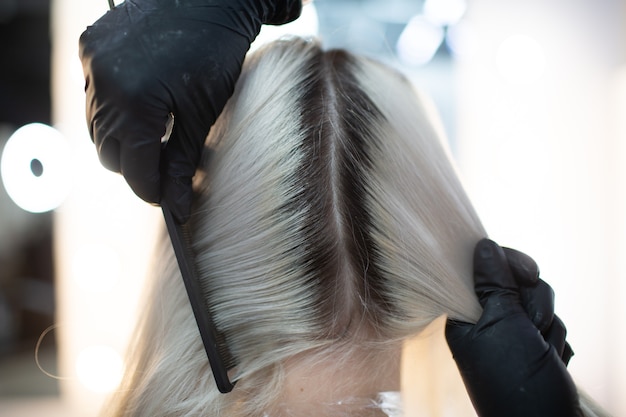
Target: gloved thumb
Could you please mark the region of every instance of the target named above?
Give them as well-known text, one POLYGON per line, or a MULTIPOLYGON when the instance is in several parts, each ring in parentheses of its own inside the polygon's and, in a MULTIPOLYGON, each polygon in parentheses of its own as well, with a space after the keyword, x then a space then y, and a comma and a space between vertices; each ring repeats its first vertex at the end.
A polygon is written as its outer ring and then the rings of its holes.
POLYGON ((476 246, 474 252, 474 269, 475 291, 482 306, 485 307, 488 299, 494 295, 504 295, 519 300, 518 287, 510 268, 505 253, 501 247, 494 242, 488 239, 482 239, 476 246))

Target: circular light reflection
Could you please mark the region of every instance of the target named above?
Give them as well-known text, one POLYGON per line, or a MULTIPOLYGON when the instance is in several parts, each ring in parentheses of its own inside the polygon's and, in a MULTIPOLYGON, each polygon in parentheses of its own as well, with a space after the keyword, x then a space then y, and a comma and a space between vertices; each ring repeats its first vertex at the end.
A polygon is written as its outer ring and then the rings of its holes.
POLYGON ((467 4, 466 0, 425 0, 423 12, 425 16, 434 23, 444 26, 456 24, 463 16, 467 8, 467 4))
POLYGON ((34 123, 23 126, 14 132, 5 145, 0 162, 0 171, 3 183, 8 195, 21 208, 29 212, 38 213, 49 211, 59 206, 65 199, 71 189, 70 164, 70 148, 62 134, 52 127, 38 123, 34 123))
POLYGON ((88 389, 97 393, 105 393, 110 392, 117 388, 121 380, 123 372, 123 362, 119 354, 112 348, 107 346, 97 345, 83 349, 78 355, 75 365, 79 381, 88 389))
POLYGON ((412 18, 408 23, 399 38, 396 45, 396 49, 398 56, 405 64, 417 66, 426 64, 433 58, 444 38, 444 32, 442 28, 423 16, 418 15, 412 18))
POLYGON ((92 293, 101 293, 111 291, 115 286, 119 279, 121 271, 121 263, 119 255, 114 249, 109 246, 102 244, 91 244, 82 246, 73 255, 71 269, 72 276, 75 282, 83 289, 92 293))
POLYGON ((509 37, 504 40, 499 47, 496 56, 496 65, 499 72, 504 79, 513 84, 529 84, 535 82, 542 76, 545 71, 546 61, 544 49, 541 44, 531 37, 523 34, 517 34, 509 37))

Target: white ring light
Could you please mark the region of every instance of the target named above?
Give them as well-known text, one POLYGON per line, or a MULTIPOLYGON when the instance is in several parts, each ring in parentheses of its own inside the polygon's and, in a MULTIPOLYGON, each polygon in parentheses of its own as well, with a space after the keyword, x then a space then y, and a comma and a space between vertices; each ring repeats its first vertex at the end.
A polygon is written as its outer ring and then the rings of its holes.
POLYGON ((46 212, 57 208, 65 199, 69 193, 71 187, 70 164, 70 149, 66 140, 55 128, 39 123, 33 123, 22 127, 15 131, 5 145, 0 162, 0 172, 6 192, 19 207, 29 212, 38 213, 46 212))

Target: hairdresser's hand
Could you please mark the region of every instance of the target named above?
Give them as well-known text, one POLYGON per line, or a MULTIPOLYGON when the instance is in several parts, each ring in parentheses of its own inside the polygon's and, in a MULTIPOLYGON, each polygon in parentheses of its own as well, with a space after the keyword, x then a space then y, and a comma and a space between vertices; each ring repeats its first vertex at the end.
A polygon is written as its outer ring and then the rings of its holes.
POLYGON ((86 29, 80 39, 80 54, 86 80, 86 104, 88 127, 102 163, 108 169, 122 173, 135 193, 145 200, 156 204, 165 198, 176 215, 182 221, 188 219, 191 202, 191 179, 195 172, 206 136, 233 91, 245 55, 263 23, 282 24, 298 18, 302 7, 301 0, 126 0, 86 29), (169 113, 174 115, 174 128, 166 148, 161 145, 169 113))
POLYGON ((490 240, 484 239, 477 244, 474 255, 474 268, 475 290, 484 309, 482 316, 475 325, 453 321, 449 321, 446 327, 446 337, 471 399, 479 417, 520 417, 537 416, 564 417, 581 416, 577 390, 566 368, 572 352, 565 340, 565 327, 554 313, 553 294, 552 289, 538 277, 538 268, 532 259, 519 252, 502 248, 490 240))

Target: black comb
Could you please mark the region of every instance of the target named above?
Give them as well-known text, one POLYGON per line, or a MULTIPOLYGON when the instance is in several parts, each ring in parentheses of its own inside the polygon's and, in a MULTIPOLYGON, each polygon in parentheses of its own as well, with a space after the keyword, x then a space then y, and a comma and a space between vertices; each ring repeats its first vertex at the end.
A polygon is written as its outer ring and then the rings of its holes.
POLYGON ((227 371, 234 366, 234 359, 230 353, 224 338, 217 330, 209 313, 209 309, 204 300, 197 276, 193 254, 189 240, 190 234, 187 225, 178 223, 164 201, 160 203, 169 235, 196 321, 212 370, 218 390, 222 393, 230 393, 236 383, 230 381, 227 371))

